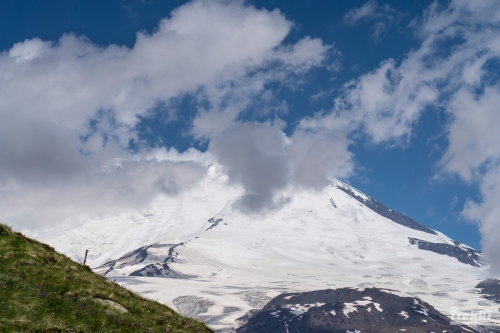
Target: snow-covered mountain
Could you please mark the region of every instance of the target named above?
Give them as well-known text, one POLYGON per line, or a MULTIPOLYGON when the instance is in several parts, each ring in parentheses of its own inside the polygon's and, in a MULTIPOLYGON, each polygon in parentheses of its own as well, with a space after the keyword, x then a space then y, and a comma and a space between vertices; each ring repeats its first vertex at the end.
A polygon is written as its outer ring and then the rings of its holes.
POLYGON ((208 177, 199 185, 175 197, 160 197, 148 212, 125 212, 119 217, 112 216, 101 218, 81 217, 78 225, 54 234, 40 234, 35 236, 68 255, 82 261, 85 249, 90 249, 88 263, 98 272, 133 290, 177 308, 180 312, 203 320, 216 330, 231 332, 242 320, 236 320, 263 307, 273 297, 285 293, 341 288, 382 288, 395 290, 417 297, 430 304, 445 315, 449 315, 452 308, 465 313, 472 311, 491 311, 491 320, 500 324, 499 304, 493 299, 483 298, 476 286, 483 278, 485 267, 481 253, 386 207, 376 200, 335 179, 322 191, 291 190, 282 194, 286 202, 278 209, 267 213, 252 215, 242 213, 233 205, 242 193, 242 189, 228 184, 227 178, 216 166, 210 166, 208 177))

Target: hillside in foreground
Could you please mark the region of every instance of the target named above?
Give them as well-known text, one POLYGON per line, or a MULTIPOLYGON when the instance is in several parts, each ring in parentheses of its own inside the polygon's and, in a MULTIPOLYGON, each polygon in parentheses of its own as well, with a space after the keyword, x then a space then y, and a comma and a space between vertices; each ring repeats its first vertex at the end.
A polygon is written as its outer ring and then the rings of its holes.
POLYGON ((94 273, 88 268, 58 253, 50 246, 28 238, 0 224, 0 332, 7 332, 173 332, 213 332, 202 323, 181 315, 164 305, 144 298, 94 273))

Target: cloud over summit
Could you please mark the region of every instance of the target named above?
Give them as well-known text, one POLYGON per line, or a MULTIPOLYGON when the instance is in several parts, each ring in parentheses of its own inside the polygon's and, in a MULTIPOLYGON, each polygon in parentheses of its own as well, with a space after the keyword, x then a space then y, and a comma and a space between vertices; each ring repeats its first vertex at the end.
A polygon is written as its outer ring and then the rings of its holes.
POLYGON ((231 181, 243 185, 245 192, 238 204, 241 209, 252 212, 278 208, 282 204, 286 202, 287 198, 281 196, 281 192, 290 186, 315 190, 319 190, 326 186, 328 178, 332 176, 340 177, 349 175, 352 169, 351 153, 348 152, 348 141, 330 134, 322 133, 308 133, 298 130, 289 138, 280 128, 269 124, 255 123, 244 123, 212 139, 209 150, 217 159, 227 173, 231 181))

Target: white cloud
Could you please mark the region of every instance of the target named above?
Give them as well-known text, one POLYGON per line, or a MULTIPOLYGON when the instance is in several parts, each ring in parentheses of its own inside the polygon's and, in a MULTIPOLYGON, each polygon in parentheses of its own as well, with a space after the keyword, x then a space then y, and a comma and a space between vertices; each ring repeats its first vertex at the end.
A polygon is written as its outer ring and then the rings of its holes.
POLYGON ((133 49, 111 45, 102 49, 81 36, 65 35, 52 46, 37 39, 17 44, 2 58, 1 107, 3 111, 33 113, 57 118, 60 123, 70 127, 79 126, 98 109, 114 109, 118 122, 133 126, 136 122, 136 115, 144 113, 159 100, 164 100, 202 85, 211 84, 226 78, 232 78, 244 75, 249 68, 260 64, 268 59, 290 30, 291 24, 278 11, 270 12, 240 5, 236 3, 223 4, 216 1, 198 1, 182 6, 172 13, 172 17, 161 21, 156 32, 151 35, 139 33, 133 49))
POLYGON ((321 40, 307 37, 292 45, 281 46, 274 49, 260 67, 254 67, 252 75, 235 77, 227 80, 220 84, 206 86, 199 94, 201 99, 206 99, 211 106, 207 108, 201 108, 193 122, 193 127, 191 132, 196 138, 207 139, 239 124, 237 120, 239 115, 247 111, 250 106, 254 106, 253 114, 273 116, 271 111, 283 112, 283 104, 274 104, 276 100, 270 90, 266 90, 266 84, 273 82, 293 89, 301 83, 301 74, 305 73, 313 67, 322 66, 332 47, 323 44, 321 40), (262 103, 255 108, 255 100, 262 103))
POLYGON ((497 164, 500 160, 500 132, 499 128, 500 122, 500 113, 498 107, 500 104, 500 86, 494 87, 486 87, 482 94, 477 95, 464 87, 455 94, 449 104, 448 111, 454 117, 448 131, 449 145, 447 150, 442 159, 443 167, 450 171, 458 173, 462 177, 467 180, 471 180, 476 175, 481 173, 481 167, 488 167, 492 164, 497 164))
POLYGON ((8 56, 18 62, 30 61, 35 59, 43 53, 46 49, 50 48, 51 44, 50 42, 45 42, 37 38, 33 38, 35 39, 28 40, 21 42, 15 44, 8 52, 8 56))
POLYGON ((399 65, 392 59, 385 60, 374 70, 345 85, 343 94, 334 101, 335 105, 331 113, 319 114, 312 118, 303 120, 302 126, 306 128, 343 128, 350 131, 361 126, 374 142, 396 141, 409 137, 414 123, 426 107, 447 107, 450 97, 457 93, 463 85, 475 86, 481 83, 486 70, 483 65, 490 59, 498 59, 500 47, 496 16, 490 15, 483 21, 482 12, 494 12, 498 2, 491 2, 489 10, 483 6, 480 13, 470 12, 468 2, 455 1, 445 8, 439 8, 435 5, 431 6, 424 19, 419 31, 424 38, 419 48, 408 53, 399 65), (453 39, 463 40, 453 45, 453 39))
POLYGON ((490 266, 489 275, 499 277, 500 275, 500 256, 498 255, 500 250, 499 242, 500 236, 500 208, 498 204, 500 201, 500 169, 499 164, 489 168, 487 172, 482 176, 481 183, 481 193, 484 199, 479 203, 469 200, 466 203, 462 214, 467 218, 476 221, 480 224, 480 231, 483 236, 482 241, 482 245, 483 251, 491 265, 490 266))
POLYGON ((362 6, 358 8, 354 8, 348 11, 344 16, 344 21, 347 23, 352 25, 357 23, 363 19, 372 18, 377 16, 379 5, 376 1, 371 0, 368 1, 362 6))
POLYGON ((391 24, 398 22, 402 14, 388 4, 380 5, 377 1, 369 0, 363 6, 349 10, 344 16, 344 22, 350 25, 354 25, 364 21, 377 21, 373 24, 372 35, 376 41, 381 38, 391 24))
POLYGON ((500 260, 498 254, 500 250, 499 240, 500 236, 500 208, 498 204, 500 200, 500 133, 499 129, 500 119, 500 114, 498 106, 500 102, 500 86, 485 87, 484 92, 477 94, 464 87, 456 93, 449 105, 448 110, 453 117, 453 121, 449 127, 449 146, 442 159, 442 165, 445 170, 459 174, 465 181, 478 181, 480 185, 480 191, 482 198, 480 202, 468 200, 463 211, 464 216, 479 223, 481 232, 483 236, 482 241, 483 250, 492 264, 490 274, 500 277, 500 260))
MULTIPOLYGON (((210 126, 196 121, 194 126, 201 133, 222 132, 235 125, 234 121, 251 96, 265 93, 264 85, 271 80, 296 77, 321 64, 330 48, 317 39, 306 38, 292 45, 282 43, 293 25, 278 10, 270 11, 249 6, 240 1, 226 2, 208 0, 190 2, 173 11, 170 17, 162 20, 152 34, 138 33, 135 45, 131 48, 115 45, 100 47, 84 37, 67 34, 52 43, 36 38, 15 44, 9 51, 0 53, 0 152, 0 210, 4 219, 13 225, 36 226, 60 222, 77 214, 104 214, 128 208, 140 209, 146 207, 157 195, 173 195, 194 184, 204 176, 208 157, 191 152, 184 153, 190 158, 181 161, 174 151, 150 150, 139 141, 139 152, 131 153, 126 149, 130 139, 138 140, 136 126, 139 116, 147 115, 155 105, 186 94, 201 91, 213 102, 229 94, 234 100, 223 107, 200 111, 200 117, 217 118, 217 112, 225 112, 226 124, 217 119, 210 126)), ((172 110, 164 110, 172 117, 172 110)))
POLYGON ((285 67, 289 68, 292 72, 304 72, 308 70, 312 67, 321 65, 326 56, 326 54, 330 47, 323 44, 323 42, 319 39, 313 39, 309 37, 305 37, 304 39, 300 40, 295 44, 280 48, 276 52, 271 59, 275 59, 281 61, 285 67))

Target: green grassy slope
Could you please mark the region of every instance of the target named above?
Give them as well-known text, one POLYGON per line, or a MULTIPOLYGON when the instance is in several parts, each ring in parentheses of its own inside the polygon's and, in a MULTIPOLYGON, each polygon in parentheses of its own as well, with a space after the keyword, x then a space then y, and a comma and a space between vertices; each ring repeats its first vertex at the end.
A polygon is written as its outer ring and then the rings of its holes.
POLYGON ((179 332, 213 332, 202 323, 180 315, 164 305, 144 298, 94 273, 87 267, 73 261, 67 257, 58 253, 48 245, 35 241, 0 224, 0 332, 179 332), (129 312, 119 311, 120 305, 129 312))

